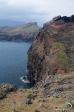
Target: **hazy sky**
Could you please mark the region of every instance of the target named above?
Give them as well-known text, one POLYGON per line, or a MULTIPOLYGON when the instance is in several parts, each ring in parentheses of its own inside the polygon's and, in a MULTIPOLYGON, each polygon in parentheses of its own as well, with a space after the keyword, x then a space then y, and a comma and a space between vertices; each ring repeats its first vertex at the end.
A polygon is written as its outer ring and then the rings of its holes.
POLYGON ((64 16, 66 16, 64 15, 69 16, 74 14, 74 0, 0 0, 0 19, 9 19, 14 20, 25 21, 26 23, 29 22, 38 22, 39 25, 41 25, 46 22, 51 20, 54 16, 60 15, 64 16))

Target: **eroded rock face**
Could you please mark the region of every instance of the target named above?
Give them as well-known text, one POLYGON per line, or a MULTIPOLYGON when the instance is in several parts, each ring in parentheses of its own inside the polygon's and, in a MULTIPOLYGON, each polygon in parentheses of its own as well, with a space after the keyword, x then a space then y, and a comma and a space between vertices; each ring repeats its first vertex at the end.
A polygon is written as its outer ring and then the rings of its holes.
MULTIPOLYGON (((52 19, 52 21, 45 23, 42 29, 37 36, 35 40, 30 48, 28 52, 28 78, 30 81, 31 82, 35 83, 41 80, 46 78, 48 74, 49 75, 64 74, 67 72, 73 71, 74 69, 74 17, 73 15, 70 17, 63 16, 65 17, 63 17, 59 16, 52 19), (56 48, 54 47, 56 43, 56 42, 61 43, 63 47, 62 51, 65 55, 67 57, 67 61, 66 66, 61 66, 60 63, 57 62, 57 54, 61 52, 61 49, 57 47, 56 48)), ((66 61, 64 60, 64 62, 62 60, 61 63, 63 62, 63 63, 66 61)), ((62 58, 63 60, 64 58, 64 57, 63 55, 62 58)))

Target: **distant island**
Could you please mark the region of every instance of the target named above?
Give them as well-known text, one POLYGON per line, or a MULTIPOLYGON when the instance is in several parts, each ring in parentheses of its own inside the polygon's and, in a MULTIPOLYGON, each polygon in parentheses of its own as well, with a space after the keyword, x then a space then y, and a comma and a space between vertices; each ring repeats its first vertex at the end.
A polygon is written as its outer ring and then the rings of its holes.
POLYGON ((3 41, 1 40, 14 41, 33 41, 35 39, 41 28, 38 26, 36 22, 31 22, 33 23, 29 23, 17 26, 4 26, 0 27, 0 40, 3 41))

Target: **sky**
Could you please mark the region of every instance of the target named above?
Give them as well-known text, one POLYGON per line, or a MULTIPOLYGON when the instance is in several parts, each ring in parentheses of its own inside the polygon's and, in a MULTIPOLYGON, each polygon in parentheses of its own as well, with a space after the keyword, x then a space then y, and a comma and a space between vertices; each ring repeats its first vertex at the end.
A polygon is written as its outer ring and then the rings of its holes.
POLYGON ((37 22, 39 26, 41 26, 46 22, 50 21, 53 17, 60 15, 63 16, 70 16, 74 14, 74 0, 0 0, 0 19, 8 19, 18 21, 16 20, 21 21, 23 21, 27 23, 30 22, 37 22))

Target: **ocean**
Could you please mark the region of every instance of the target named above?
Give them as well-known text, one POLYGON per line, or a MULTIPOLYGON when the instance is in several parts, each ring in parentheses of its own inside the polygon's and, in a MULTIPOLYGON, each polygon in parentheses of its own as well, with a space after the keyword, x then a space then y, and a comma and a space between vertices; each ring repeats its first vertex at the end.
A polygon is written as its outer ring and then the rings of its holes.
POLYGON ((23 81, 20 79, 22 76, 26 76, 27 74, 27 52, 29 48, 31 45, 31 43, 27 42, 12 42, 4 41, 0 41, 0 84, 5 83, 15 84, 18 88, 28 88, 32 87, 32 84, 28 83, 21 82, 23 81))

